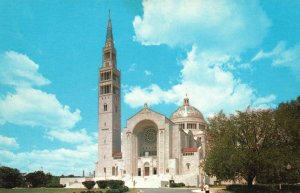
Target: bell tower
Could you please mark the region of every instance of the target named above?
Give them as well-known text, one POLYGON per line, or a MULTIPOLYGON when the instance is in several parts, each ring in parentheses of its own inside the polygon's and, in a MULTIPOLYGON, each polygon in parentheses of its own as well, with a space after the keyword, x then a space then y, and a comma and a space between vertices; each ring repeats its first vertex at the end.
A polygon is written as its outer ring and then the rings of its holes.
POLYGON ((116 52, 114 45, 111 19, 109 14, 108 24, 107 28, 105 45, 103 46, 102 65, 99 70, 98 95, 98 161, 96 167, 96 177, 106 178, 112 176, 112 171, 114 155, 121 151, 120 119, 121 115, 120 96, 120 71, 117 69, 116 52))

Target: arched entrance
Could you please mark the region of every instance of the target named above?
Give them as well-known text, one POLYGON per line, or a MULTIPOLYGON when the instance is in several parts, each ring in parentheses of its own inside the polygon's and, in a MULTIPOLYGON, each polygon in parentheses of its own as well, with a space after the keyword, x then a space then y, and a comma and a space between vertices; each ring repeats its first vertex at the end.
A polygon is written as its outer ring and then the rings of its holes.
POLYGON ((158 128, 155 122, 151 120, 146 119, 141 121, 137 124, 136 125, 133 130, 133 150, 132 148, 133 156, 132 162, 133 164, 132 170, 133 175, 143 176, 147 176, 152 175, 153 171, 153 162, 157 159, 158 145, 158 139, 157 141, 158 133, 158 128))
POLYGON ((144 176, 149 176, 150 174, 150 165, 147 161, 144 165, 144 176))
POLYGON ((138 157, 144 157, 153 156, 157 156, 157 127, 155 123, 149 120, 144 120, 137 124, 134 130, 134 132, 137 138, 137 149, 138 157))

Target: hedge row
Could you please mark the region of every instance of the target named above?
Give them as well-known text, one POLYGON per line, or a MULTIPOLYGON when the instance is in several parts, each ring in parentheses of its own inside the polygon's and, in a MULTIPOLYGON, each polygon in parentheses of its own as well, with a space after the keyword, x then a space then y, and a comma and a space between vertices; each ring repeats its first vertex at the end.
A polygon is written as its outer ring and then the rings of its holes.
POLYGON ((279 190, 279 185, 277 184, 272 184, 262 185, 262 184, 250 186, 250 187, 246 185, 239 185, 233 184, 235 185, 230 185, 225 188, 235 193, 241 193, 239 192, 248 193, 300 193, 300 185, 281 185, 281 190, 279 190))
POLYGON ((82 191, 79 193, 104 193, 101 191, 93 191, 90 190, 86 191, 82 191))
MULTIPOLYGON (((128 187, 124 186, 123 188, 117 189, 110 189, 106 190, 106 191, 105 193, 122 193, 127 192, 129 191, 128 187)), ((102 191, 95 191, 90 190, 86 191, 82 191, 79 193, 103 193, 102 191)))
MULTIPOLYGON (((124 193, 123 190, 119 189, 108 189, 105 193, 124 193)), ((102 191, 93 191, 90 190, 86 191, 82 191, 79 193, 104 193, 102 191)))
POLYGON ((123 187, 124 185, 124 181, 120 180, 100 180, 95 182, 98 184, 99 188, 104 189, 108 187, 111 189, 119 189, 123 187))
POLYGON ((118 189, 123 187, 124 185, 124 181, 120 180, 100 180, 96 182, 100 188, 104 189, 108 187, 111 189, 118 189))
POLYGON ((183 183, 176 183, 172 182, 174 183, 170 183, 170 187, 185 187, 185 184, 183 183))

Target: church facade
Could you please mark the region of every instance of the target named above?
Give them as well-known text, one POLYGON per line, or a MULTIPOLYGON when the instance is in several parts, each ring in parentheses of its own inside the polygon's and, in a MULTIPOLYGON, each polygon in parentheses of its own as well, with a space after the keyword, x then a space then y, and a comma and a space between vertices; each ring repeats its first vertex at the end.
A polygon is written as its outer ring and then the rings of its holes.
POLYGON ((127 120, 126 127, 121 131, 121 96, 120 92, 121 88, 121 74, 117 66, 117 52, 114 45, 111 20, 109 17, 105 45, 103 49, 103 58, 102 65, 99 70, 98 97, 98 160, 96 164, 95 179, 123 179, 128 187, 158 187, 165 186, 171 179, 178 183, 182 182, 190 186, 196 186, 208 182, 203 173, 201 164, 205 156, 207 124, 201 112, 191 105, 187 96, 183 101, 183 105, 176 109, 170 118, 149 108, 147 104, 138 112, 127 120))

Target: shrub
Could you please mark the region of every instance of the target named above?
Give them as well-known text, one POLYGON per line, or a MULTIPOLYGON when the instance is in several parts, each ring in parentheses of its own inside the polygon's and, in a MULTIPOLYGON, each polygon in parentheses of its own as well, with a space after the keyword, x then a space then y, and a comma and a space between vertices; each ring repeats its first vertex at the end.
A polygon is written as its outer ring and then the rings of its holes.
POLYGON ((126 186, 123 186, 123 187, 119 189, 123 192, 128 192, 129 190, 130 189, 126 186))
POLYGON ((66 185, 58 184, 47 184, 46 187, 49 188, 64 188, 65 186, 66 185))
POLYGON ((110 189, 105 192, 107 193, 123 193, 122 190, 118 189, 110 189))
POLYGON ((120 180, 109 180, 108 182, 107 180, 108 187, 111 189, 118 189, 123 187, 124 183, 124 181, 120 180))
POLYGON ((170 183, 170 187, 185 187, 185 184, 183 183, 170 183))
POLYGON ((93 191, 87 190, 89 191, 82 191, 79 193, 104 193, 101 191, 93 191))
POLYGON ((99 188, 103 189, 107 188, 108 184, 107 182, 109 181, 104 180, 100 180, 95 182, 97 183, 97 184, 99 188))
POLYGON ((183 183, 179 183, 180 188, 181 187, 184 187, 186 185, 183 183))
POLYGON ((91 189, 95 186, 95 182, 93 181, 85 181, 81 183, 86 187, 86 188, 90 190, 91 189))

